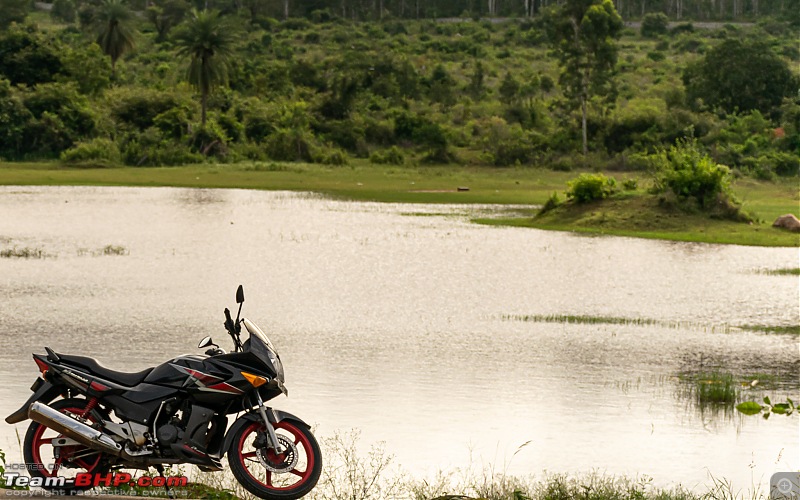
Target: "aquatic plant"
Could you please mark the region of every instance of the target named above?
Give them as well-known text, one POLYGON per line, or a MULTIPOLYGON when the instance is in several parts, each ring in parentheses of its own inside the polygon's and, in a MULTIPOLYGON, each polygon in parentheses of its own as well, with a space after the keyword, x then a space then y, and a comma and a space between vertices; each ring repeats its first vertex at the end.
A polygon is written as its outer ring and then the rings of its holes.
POLYGON ((694 392, 695 398, 700 405, 711 403, 730 405, 736 402, 739 392, 739 384, 731 373, 713 372, 701 373, 697 375, 694 381, 694 392))
POLYGON ((50 256, 41 248, 37 248, 23 247, 24 248, 13 247, 13 248, 0 251, 0 258, 33 258, 42 259, 50 256))
POLYGON ((752 415, 763 414, 763 418, 768 419, 772 413, 786 415, 791 415, 796 412, 797 409, 792 399, 787 398, 785 403, 780 403, 772 404, 769 397, 764 397, 763 401, 763 405, 757 402, 751 401, 742 402, 736 406, 737 411, 745 415, 752 415))

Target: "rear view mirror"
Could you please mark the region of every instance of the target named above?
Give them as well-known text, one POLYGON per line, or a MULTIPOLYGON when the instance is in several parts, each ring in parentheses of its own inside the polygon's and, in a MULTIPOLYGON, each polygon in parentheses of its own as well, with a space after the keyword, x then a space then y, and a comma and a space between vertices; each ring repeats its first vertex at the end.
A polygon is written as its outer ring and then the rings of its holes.
POLYGON ((239 304, 243 303, 245 299, 244 298, 244 294, 242 285, 239 285, 239 286, 236 292, 236 302, 239 304))
POLYGON ((212 338, 209 336, 207 336, 202 339, 198 345, 198 348, 203 348, 212 345, 217 346, 213 342, 212 338))

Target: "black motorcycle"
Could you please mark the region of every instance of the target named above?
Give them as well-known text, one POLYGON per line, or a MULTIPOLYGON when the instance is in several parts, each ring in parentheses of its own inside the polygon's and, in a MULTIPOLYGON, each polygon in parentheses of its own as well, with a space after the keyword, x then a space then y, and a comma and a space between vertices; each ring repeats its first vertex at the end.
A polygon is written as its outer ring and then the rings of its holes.
POLYGON ((234 352, 227 353, 206 336, 198 348, 210 347, 204 355, 182 355, 158 366, 135 373, 119 372, 105 367, 93 358, 56 353, 46 346, 46 355, 32 355, 42 374, 31 387, 33 394, 21 408, 5 419, 10 424, 32 419, 25 437, 23 452, 32 479, 38 477, 43 488, 80 489, 87 487, 67 481, 65 485, 56 480, 71 475, 106 474, 115 469, 147 469, 154 466, 162 476, 164 464, 194 464, 203 471, 222 471, 221 460, 226 453, 230 467, 238 482, 251 493, 263 499, 296 499, 308 494, 318 481, 322 466, 321 451, 307 423, 295 416, 266 406, 264 402, 286 393, 283 365, 274 346, 258 326, 246 319, 239 319, 244 299, 243 289, 240 285, 235 298, 240 308, 235 322, 226 307, 224 324, 234 343, 234 352), (227 415, 244 412, 229 427, 227 415), (242 324, 250 338, 242 343, 240 337, 242 324))

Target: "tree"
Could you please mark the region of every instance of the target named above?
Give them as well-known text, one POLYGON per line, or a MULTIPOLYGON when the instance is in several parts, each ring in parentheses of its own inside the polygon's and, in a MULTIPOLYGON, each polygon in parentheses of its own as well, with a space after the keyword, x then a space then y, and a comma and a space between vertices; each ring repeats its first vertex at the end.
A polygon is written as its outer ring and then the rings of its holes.
POLYGON ((717 107, 729 113, 758 110, 765 114, 773 114, 781 104, 783 98, 792 96, 796 91, 800 83, 792 73, 787 63, 772 51, 766 43, 758 40, 742 40, 735 37, 725 40, 707 53, 703 59, 687 67, 682 76, 690 102, 700 99, 704 104, 713 108, 717 107))
POLYGON ((237 38, 234 28, 215 11, 202 11, 192 10, 190 18, 181 28, 175 38, 178 49, 178 55, 191 57, 187 76, 190 83, 197 88, 201 95, 201 124, 205 128, 207 109, 207 100, 214 86, 227 83, 230 58, 233 56, 233 46, 237 38))
POLYGON ((6 29, 12 22, 20 23, 24 20, 30 10, 31 4, 31 0, 3 0, 0 6, 0 29, 6 29))
POLYGON ((157 32, 156 41, 161 42, 165 40, 170 30, 175 26, 180 23, 183 18, 190 7, 186 0, 157 0, 150 5, 145 12, 148 19, 153 25, 157 32))
POLYGON ((131 26, 133 14, 121 0, 104 0, 97 13, 95 21, 99 29, 97 41, 103 52, 111 58, 112 70, 112 78, 116 73, 116 63, 125 53, 134 48, 135 44, 134 40, 135 32, 131 26))
POLYGON ((14 26, 0 34, 0 75, 8 80, 14 85, 24 84, 30 86, 55 80, 57 75, 63 72, 62 60, 60 56, 63 52, 63 47, 58 41, 51 38, 34 27, 14 26))
POLYGON ((558 58, 562 70, 559 82, 571 108, 581 110, 583 155, 588 153, 587 117, 589 100, 595 95, 605 96, 610 101, 615 96, 612 79, 617 60, 617 50, 615 41, 620 35, 623 23, 611 0, 567 0, 562 6, 552 9, 547 23, 548 37, 558 58))

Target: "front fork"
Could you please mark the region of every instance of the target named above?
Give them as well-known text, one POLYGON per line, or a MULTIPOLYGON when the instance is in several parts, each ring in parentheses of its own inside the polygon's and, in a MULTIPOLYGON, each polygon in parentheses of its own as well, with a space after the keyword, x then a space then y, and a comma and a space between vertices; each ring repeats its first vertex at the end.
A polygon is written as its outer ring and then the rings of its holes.
POLYGON ((267 434, 269 438, 269 443, 268 447, 274 449, 277 454, 284 453, 282 447, 277 438, 274 427, 267 417, 266 410, 266 406, 257 390, 256 394, 258 402, 258 410, 261 416, 266 429, 267 434))

